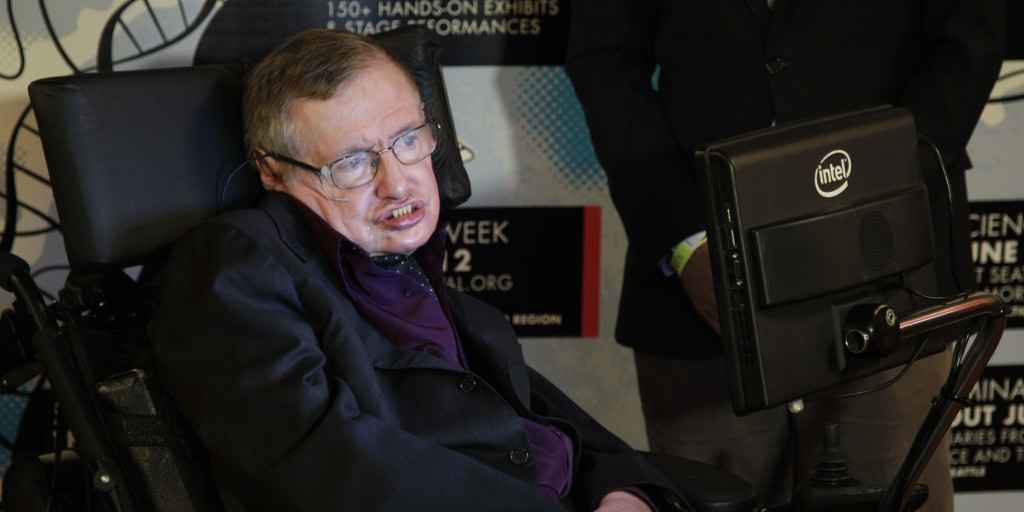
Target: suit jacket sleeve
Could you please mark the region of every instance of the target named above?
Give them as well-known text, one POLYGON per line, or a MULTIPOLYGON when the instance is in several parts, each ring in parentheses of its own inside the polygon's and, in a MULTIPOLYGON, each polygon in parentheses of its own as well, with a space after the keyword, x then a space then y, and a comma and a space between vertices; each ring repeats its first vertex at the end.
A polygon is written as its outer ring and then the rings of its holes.
MULTIPOLYGON (((692 166, 693 156, 678 147, 657 92, 652 88, 651 75, 657 65, 654 50, 659 2, 651 0, 578 0, 574 1, 566 68, 585 113, 596 153, 608 176, 611 195, 633 244, 655 243, 665 247, 702 228, 702 213, 692 166)), ((1005 42, 1005 1, 942 0, 922 3, 920 23, 900 32, 909 44, 924 44, 927 48, 907 83, 896 85, 900 95, 885 100, 907 107, 914 115, 919 131, 938 144, 951 168, 961 170, 969 166, 964 151, 1001 66, 1005 42)), ((834 106, 809 103, 800 105, 798 110, 814 116, 832 112, 834 106)), ((801 9, 800 5, 779 0, 777 9, 801 9)), ((863 62, 864 72, 871 73, 871 62, 863 62)), ((788 91, 799 100, 799 88, 788 91)), ((694 80, 700 79, 700 70, 694 70, 694 80)), ((778 114, 783 117, 793 115, 787 110, 778 114)), ((694 25, 710 20, 692 20, 694 25)))
POLYGON ((930 8, 923 23, 927 42, 931 48, 903 90, 901 103, 913 113, 919 132, 933 140, 942 151, 948 166, 956 171, 970 167, 964 150, 986 103, 1003 62, 1006 34, 1006 5, 1004 0, 977 1, 961 0, 950 2, 929 2, 930 8))
POLYGON ((660 474, 653 470, 636 452, 620 439, 608 431, 545 378, 531 369, 532 409, 542 415, 558 418, 567 418, 578 434, 581 444, 577 446, 576 467, 571 494, 578 506, 595 508, 600 499, 611 491, 628 486, 635 486, 643 489, 655 503, 661 503, 661 496, 666 492, 682 495, 660 474))
POLYGON ((652 85, 652 74, 655 68, 654 43, 656 1, 576 0, 573 4, 569 43, 565 68, 582 106, 597 156, 608 178, 611 197, 627 231, 631 245, 664 252, 687 236, 704 228, 702 204, 692 166, 694 155, 685 153, 676 142, 657 94, 652 85))
POLYGON ((525 364, 518 341, 512 328, 500 311, 472 297, 449 289, 450 303, 470 360, 478 363, 485 378, 504 386, 503 395, 518 398, 510 401, 523 404, 522 416, 552 424, 574 439, 574 470, 570 496, 579 510, 592 510, 602 497, 611 491, 629 486, 639 486, 658 504, 665 492, 681 495, 672 483, 640 457, 633 448, 601 425, 545 377, 525 364), (502 358, 502 362, 490 360, 495 353, 514 352, 502 358), (485 344, 499 347, 480 352, 480 347, 485 344), (474 318, 472 323, 465 322, 466 318, 474 318))

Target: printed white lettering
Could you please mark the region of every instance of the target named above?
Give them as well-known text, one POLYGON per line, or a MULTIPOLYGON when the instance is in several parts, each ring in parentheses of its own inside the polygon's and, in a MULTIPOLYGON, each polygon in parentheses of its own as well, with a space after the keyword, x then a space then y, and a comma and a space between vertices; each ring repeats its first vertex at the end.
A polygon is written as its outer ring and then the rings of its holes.
POLYGON ((846 151, 838 149, 827 154, 822 158, 814 172, 814 186, 817 193, 823 197, 829 198, 837 196, 843 192, 849 185, 849 181, 852 171, 852 159, 846 151))

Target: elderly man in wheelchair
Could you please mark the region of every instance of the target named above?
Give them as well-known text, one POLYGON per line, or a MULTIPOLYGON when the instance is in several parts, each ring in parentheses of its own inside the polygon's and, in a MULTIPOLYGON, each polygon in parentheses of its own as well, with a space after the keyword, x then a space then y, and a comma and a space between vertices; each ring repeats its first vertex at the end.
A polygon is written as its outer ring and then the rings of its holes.
POLYGON ((266 194, 257 207, 221 216, 190 231, 178 242, 160 278, 161 300, 148 329, 160 378, 209 453, 213 473, 226 502, 238 501, 245 510, 414 510, 425 505, 446 510, 640 510, 650 510, 672 486, 631 449, 595 423, 545 379, 525 366, 515 335, 500 312, 444 286, 441 273, 444 229, 438 225, 441 204, 430 160, 441 126, 424 107, 411 73, 375 41, 347 32, 321 29, 304 32, 269 55, 249 75, 243 100, 247 139, 266 194))

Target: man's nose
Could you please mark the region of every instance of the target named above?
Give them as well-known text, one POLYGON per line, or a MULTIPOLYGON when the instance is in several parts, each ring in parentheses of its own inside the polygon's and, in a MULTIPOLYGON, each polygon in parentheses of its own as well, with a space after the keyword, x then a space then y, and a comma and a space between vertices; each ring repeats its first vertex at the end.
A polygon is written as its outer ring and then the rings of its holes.
POLYGON ((407 179, 406 172, 409 167, 398 161, 392 150, 382 152, 378 157, 377 182, 377 193, 379 197, 394 199, 404 199, 407 191, 407 179))

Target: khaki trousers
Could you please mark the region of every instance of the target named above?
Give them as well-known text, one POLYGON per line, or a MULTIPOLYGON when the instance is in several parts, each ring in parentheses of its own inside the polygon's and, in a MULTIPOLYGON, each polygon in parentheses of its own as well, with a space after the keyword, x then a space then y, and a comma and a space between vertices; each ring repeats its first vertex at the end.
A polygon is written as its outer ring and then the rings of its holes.
MULTIPOLYGON (((891 483, 931 405, 931 398, 937 394, 949 371, 951 357, 948 351, 919 360, 899 382, 880 391, 859 397, 805 403, 804 411, 793 414, 783 406, 737 418, 732 411, 722 357, 700 361, 674 360, 637 352, 635 360, 642 403, 651 451, 673 454, 722 467, 750 482, 765 503, 780 504, 789 502, 794 484, 806 481, 812 471, 810 456, 822 448, 825 424, 839 424, 840 449, 850 457, 850 475, 868 485, 891 483)), ((929 485, 929 499, 921 511, 947 512, 953 509, 948 436, 933 456, 920 481, 929 485)), ((845 390, 865 389, 891 379, 900 371, 896 368, 845 386, 845 390)))

